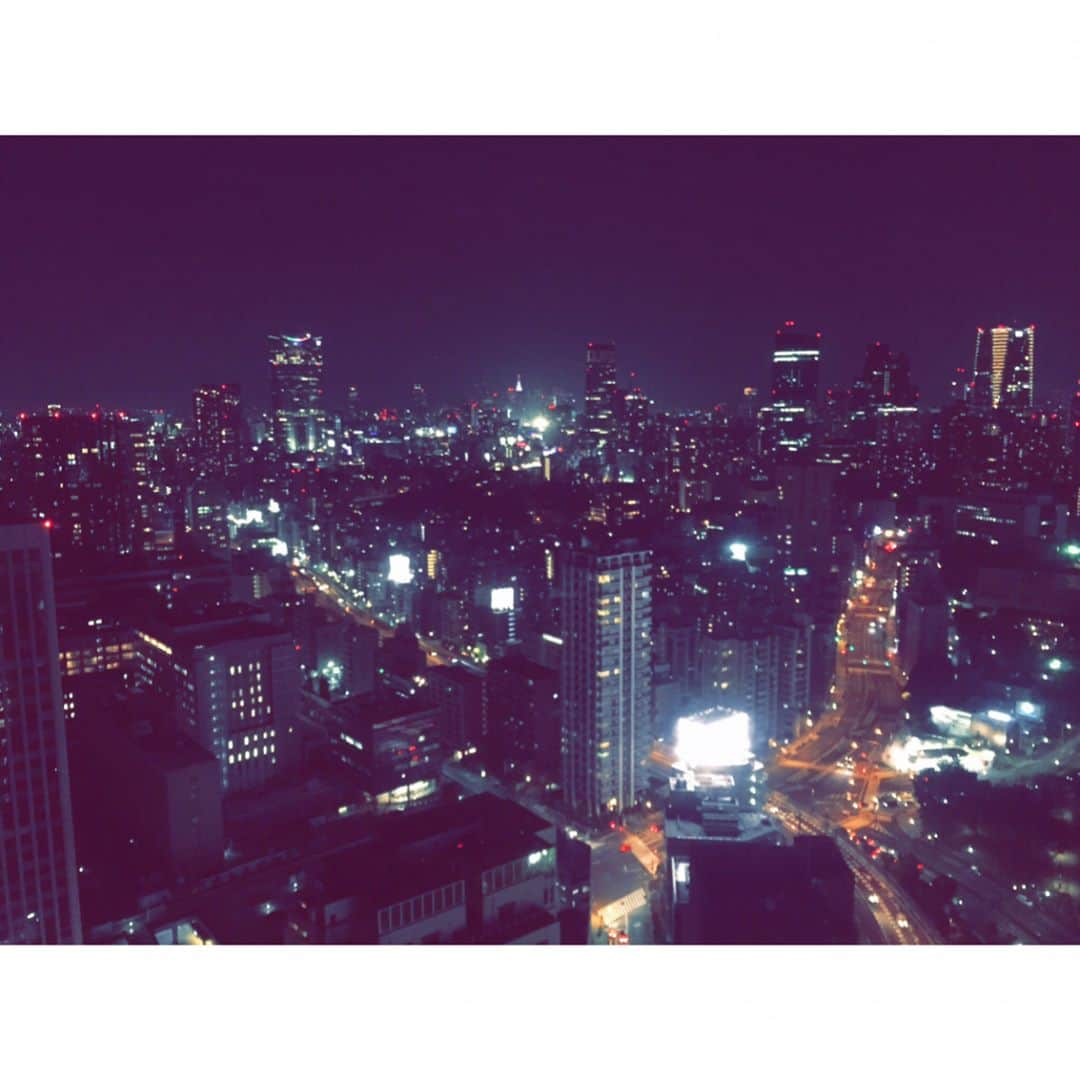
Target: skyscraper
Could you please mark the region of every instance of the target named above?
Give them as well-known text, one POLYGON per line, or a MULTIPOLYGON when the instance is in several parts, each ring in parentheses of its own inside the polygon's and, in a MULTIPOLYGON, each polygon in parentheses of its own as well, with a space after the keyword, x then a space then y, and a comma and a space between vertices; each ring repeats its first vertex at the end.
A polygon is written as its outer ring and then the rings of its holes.
POLYGON ((601 454, 610 449, 614 435, 617 407, 616 361, 614 344, 588 343, 586 353, 585 376, 585 430, 591 447, 595 453, 601 454))
POLYGON ((651 553, 627 541, 602 549, 587 547, 568 552, 564 581, 562 616, 563 663, 561 681, 563 784, 566 800, 575 811, 592 817, 633 806, 647 786, 645 764, 653 738, 651 553))
POLYGON ((821 333, 803 333, 796 330, 794 321, 788 320, 776 332, 772 363, 771 400, 777 404, 815 406, 817 402, 821 355, 821 333))
POLYGON ((881 342, 875 342, 867 346, 867 353, 861 380, 856 383, 857 404, 872 407, 889 406, 907 406, 915 403, 918 393, 911 381, 910 361, 906 354, 891 352, 888 345, 881 342))
POLYGON ((300 336, 270 335, 271 405, 273 420, 273 440, 279 453, 293 453, 318 450, 320 446, 325 419, 322 401, 323 391, 322 381, 323 373, 322 338, 308 333, 300 336))
POLYGON ((984 408, 1012 407, 1029 408, 1034 404, 1035 350, 1035 325, 1017 328, 1002 324, 987 331, 981 327, 977 330, 972 399, 974 404, 984 408))
POLYGON ((761 453, 767 458, 773 458, 781 454, 805 449, 810 446, 816 415, 821 356, 821 333, 803 333, 796 330, 794 322, 789 320, 776 332, 771 367, 770 402, 759 410, 758 421, 761 453))
POLYGON ((193 394, 193 411, 197 447, 203 466, 221 475, 232 475, 238 467, 242 438, 242 419, 240 407, 240 387, 235 384, 202 385, 193 394))
POLYGON ((0 943, 80 944, 82 939, 77 882, 68 761, 61 692, 58 645, 49 536, 49 528, 39 525, 0 526, 0 943))

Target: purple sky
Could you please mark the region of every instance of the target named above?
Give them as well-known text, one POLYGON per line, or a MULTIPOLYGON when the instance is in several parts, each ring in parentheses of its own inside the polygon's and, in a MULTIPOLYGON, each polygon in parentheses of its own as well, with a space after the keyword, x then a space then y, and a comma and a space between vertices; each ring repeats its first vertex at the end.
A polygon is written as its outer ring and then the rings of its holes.
POLYGON ((633 368, 662 407, 731 401, 744 384, 764 385, 773 330, 786 317, 825 333, 825 384, 850 382, 871 339, 908 352, 926 401, 942 400, 948 369, 971 359, 976 326, 1014 320, 1037 323, 1037 393, 1062 392, 1080 373, 1075 347, 1080 323, 1080 139, 999 138, 417 139, 301 138, 0 139, 0 301, 6 338, 0 408, 6 411, 50 402, 188 408, 191 387, 202 381, 238 381, 252 404, 267 399, 265 334, 311 329, 324 334, 331 406, 348 381, 368 387, 371 406, 403 401, 412 381, 423 381, 434 399, 462 399, 478 385, 506 385, 521 371, 528 385, 560 385, 580 395, 585 341, 594 338, 618 343, 621 374, 633 368))

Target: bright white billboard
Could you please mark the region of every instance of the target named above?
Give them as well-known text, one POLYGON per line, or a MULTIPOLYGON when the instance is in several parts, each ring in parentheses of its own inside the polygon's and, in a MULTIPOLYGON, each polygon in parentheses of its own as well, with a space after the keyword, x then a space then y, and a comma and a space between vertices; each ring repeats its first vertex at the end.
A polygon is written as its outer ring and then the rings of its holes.
POLYGON ((511 585, 510 587, 499 587, 491 589, 490 607, 493 612, 505 612, 513 610, 514 606, 514 589, 511 585))
POLYGON ((395 584, 409 584, 413 579, 410 556, 403 554, 390 554, 389 559, 389 570, 387 576, 388 581, 395 584))
POLYGON ((676 756, 680 762, 692 769, 707 770, 745 765, 751 759, 751 721, 748 713, 718 708, 678 719, 676 726, 676 756))

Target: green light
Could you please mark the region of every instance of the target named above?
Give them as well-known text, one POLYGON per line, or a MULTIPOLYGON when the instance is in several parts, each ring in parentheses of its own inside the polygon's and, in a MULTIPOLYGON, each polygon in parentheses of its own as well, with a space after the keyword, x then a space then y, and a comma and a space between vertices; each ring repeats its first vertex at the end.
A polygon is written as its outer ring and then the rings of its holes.
POLYGON ((1049 668, 1053 671, 1060 671, 1063 666, 1062 660, 1058 658, 1052 658, 1049 662, 1049 668))
POLYGON ((1080 544, 1071 543, 1064 546, 1062 550, 1065 555, 1072 557, 1076 557, 1080 556, 1080 544))

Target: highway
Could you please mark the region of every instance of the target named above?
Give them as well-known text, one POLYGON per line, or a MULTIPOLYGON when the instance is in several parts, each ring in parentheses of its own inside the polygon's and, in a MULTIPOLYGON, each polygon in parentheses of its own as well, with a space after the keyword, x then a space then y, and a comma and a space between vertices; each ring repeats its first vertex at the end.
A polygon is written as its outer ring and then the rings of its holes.
MULTIPOLYGON (((895 664, 893 596, 897 545, 887 534, 870 541, 861 575, 856 576, 845 612, 837 625, 838 652, 833 702, 821 720, 808 734, 775 756, 769 767, 772 812, 790 829, 835 834, 839 826, 850 834, 869 829, 900 855, 910 854, 930 872, 950 877, 956 882, 958 902, 1021 943, 1057 943, 1073 940, 1068 930, 1043 911, 1023 905, 1011 887, 988 878, 970 856, 924 839, 909 779, 882 766, 881 752, 905 723, 905 711, 895 664), (902 805, 886 811, 876 802, 883 789, 905 800, 902 805)), ((917 943, 939 940, 939 936, 884 870, 853 845, 840 841, 862 896, 878 895, 874 915, 886 942, 917 943), (900 911, 910 926, 906 929, 897 922, 900 911)), ((1019 764, 1011 767, 1010 777, 1036 767, 1019 764)), ((1059 754, 1072 753, 1071 744, 1059 754)))
MULTIPOLYGON (((942 940, 934 927, 923 915, 909 895, 866 855, 846 839, 838 839, 837 844, 855 879, 857 904, 869 910, 875 921, 882 941, 888 944, 938 944, 942 940)), ((834 835, 836 827, 822 817, 795 805, 784 794, 774 793, 764 808, 792 834, 834 835)))
MULTIPOLYGON (((885 534, 869 542, 865 561, 854 579, 846 608, 838 622, 835 681, 829 706, 816 725, 798 741, 780 751, 767 767, 772 794, 765 808, 790 831, 836 836, 841 828, 849 833, 871 825, 887 826, 893 818, 876 805, 883 785, 890 791, 910 797, 910 780, 880 765, 881 751, 904 724, 905 716, 895 665, 895 616, 893 604, 897 543, 885 534)), ((845 838, 836 841, 855 878, 859 925, 866 928, 870 913, 878 940, 891 944, 939 944, 941 936, 906 893, 881 867, 845 838)))

